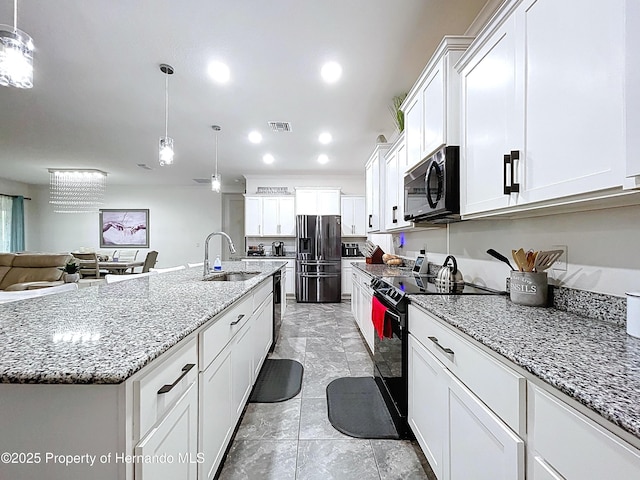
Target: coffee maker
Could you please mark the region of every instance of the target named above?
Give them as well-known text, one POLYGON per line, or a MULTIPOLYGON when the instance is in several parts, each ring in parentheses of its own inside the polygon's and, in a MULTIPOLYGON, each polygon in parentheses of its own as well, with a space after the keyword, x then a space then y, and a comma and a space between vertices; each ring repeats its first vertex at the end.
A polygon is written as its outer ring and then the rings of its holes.
POLYGON ((342 256, 345 257, 357 257, 362 256, 357 243, 343 243, 342 246, 342 256))
POLYGON ((284 246, 284 242, 280 241, 278 242, 273 242, 272 245, 272 255, 275 256, 283 256, 285 255, 284 246))

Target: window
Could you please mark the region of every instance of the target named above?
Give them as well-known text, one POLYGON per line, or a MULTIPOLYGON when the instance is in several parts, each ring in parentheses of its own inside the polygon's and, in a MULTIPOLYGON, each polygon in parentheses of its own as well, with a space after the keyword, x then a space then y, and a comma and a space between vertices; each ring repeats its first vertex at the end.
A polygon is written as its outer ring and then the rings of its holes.
POLYGON ((0 252, 11 252, 11 230, 12 210, 13 198, 5 195, 0 195, 0 252))
POLYGON ((24 234, 24 197, 20 196, 10 196, 0 194, 0 252, 16 252, 23 251, 25 247, 24 234))

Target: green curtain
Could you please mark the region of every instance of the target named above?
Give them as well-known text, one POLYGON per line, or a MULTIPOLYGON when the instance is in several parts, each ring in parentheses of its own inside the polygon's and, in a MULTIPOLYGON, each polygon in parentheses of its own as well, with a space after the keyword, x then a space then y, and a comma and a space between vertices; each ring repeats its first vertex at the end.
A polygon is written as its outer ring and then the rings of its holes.
POLYGON ((10 237, 10 252, 17 252, 24 251, 25 247, 24 215, 24 196, 17 196, 13 198, 11 218, 10 237))

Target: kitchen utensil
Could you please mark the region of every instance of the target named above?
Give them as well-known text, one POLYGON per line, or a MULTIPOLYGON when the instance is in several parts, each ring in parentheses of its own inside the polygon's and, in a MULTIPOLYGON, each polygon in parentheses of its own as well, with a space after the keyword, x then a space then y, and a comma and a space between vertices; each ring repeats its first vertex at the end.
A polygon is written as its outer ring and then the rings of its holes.
POLYGON ((462 273, 457 269, 457 261, 453 255, 448 255, 445 260, 442 267, 439 271, 436 277, 436 286, 444 291, 448 291, 452 292, 461 287, 464 287, 464 282, 462 273))
POLYGON ((512 250, 512 255, 516 264, 517 264, 519 271, 520 271, 524 272, 527 267, 526 254, 522 248, 521 248, 516 251, 517 250, 512 250))
POLYGON ((495 250, 493 249, 488 249, 486 253, 497 259, 507 264, 511 269, 511 270, 515 270, 515 269, 511 264, 507 258, 495 250))
POLYGON ((535 260, 534 268, 536 272, 542 272, 552 266, 564 252, 561 250, 552 250, 548 251, 540 251, 537 256, 535 260))
POLYGON ((535 264, 535 260, 537 256, 538 252, 534 252, 533 250, 529 250, 526 254, 527 265, 525 271, 530 272, 532 272, 534 268, 535 264))

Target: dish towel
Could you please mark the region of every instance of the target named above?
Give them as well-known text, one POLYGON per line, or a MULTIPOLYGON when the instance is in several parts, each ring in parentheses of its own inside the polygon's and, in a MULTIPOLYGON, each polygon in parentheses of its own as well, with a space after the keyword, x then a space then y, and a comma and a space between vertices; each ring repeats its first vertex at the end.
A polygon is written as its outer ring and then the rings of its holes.
POLYGON ((393 336, 391 323, 386 320, 386 315, 387 307, 385 306, 374 296, 372 299, 372 312, 371 316, 374 327, 380 339, 386 338, 390 338, 393 336))

